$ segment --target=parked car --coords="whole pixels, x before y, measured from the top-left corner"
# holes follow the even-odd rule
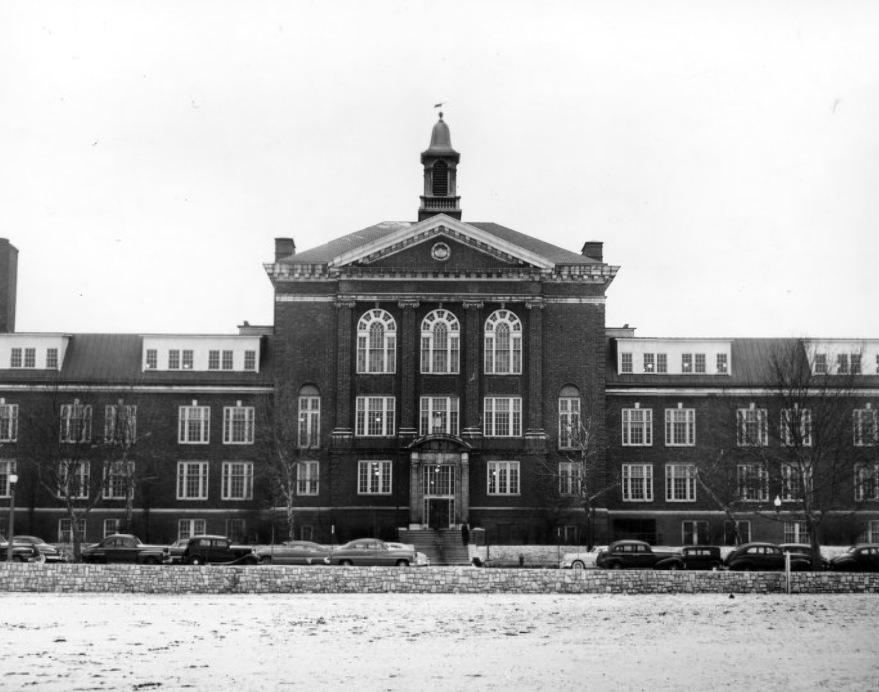
[[[385,542],[377,539],[368,538],[354,540],[333,549],[328,559],[329,564],[349,566],[417,566],[417,556],[415,550],[391,550]]]
[[[189,538],[182,538],[176,540],[166,547],[163,552],[163,564],[181,564],[183,554],[189,541]]]
[[[683,547],[679,553],[663,559],[656,563],[655,568],[675,570],[681,569],[692,570],[716,570],[723,566],[720,548],[715,546],[689,545]]]
[[[830,562],[831,569],[835,571],[853,571],[874,572],[879,571],[879,544],[860,544],[849,547],[846,552],[831,559]]]
[[[811,562],[813,554],[812,548],[810,544],[790,543],[784,543],[779,545],[783,552],[790,552],[790,553],[803,556]],[[819,552],[818,554],[820,569],[826,570],[830,568],[830,562]]]
[[[47,543],[42,539],[38,537],[29,535],[18,535],[13,537],[13,543],[28,543],[37,547],[47,563],[67,562],[67,557],[55,547]]]
[[[589,551],[581,551],[564,553],[559,563],[559,569],[572,569],[579,570],[596,567],[596,560],[598,555],[601,551],[606,549],[606,547],[596,547]]]
[[[12,562],[44,562],[45,559],[37,547],[30,543],[13,540],[12,547],[13,551],[12,556]],[[4,537],[0,535],[0,561],[7,561],[9,553],[9,541]]]
[[[651,546],[643,541],[629,539],[616,541],[610,544],[606,550],[601,550],[596,558],[596,567],[611,569],[653,569],[659,561],[678,555],[677,553],[661,552],[654,552]]]
[[[162,564],[164,546],[143,544],[136,536],[129,534],[115,534],[105,538],[99,542],[82,548],[82,561],[88,563],[126,563],[149,564]]]
[[[415,546],[412,544],[406,544],[394,542],[386,542],[386,545],[392,550],[415,550]],[[416,551],[416,566],[430,566],[430,561],[426,554],[422,552]]]
[[[181,562],[188,565],[221,564],[256,565],[259,559],[253,546],[241,545],[235,545],[228,537],[216,535],[191,536],[181,556]]]
[[[785,569],[785,554],[779,546],[771,543],[753,542],[741,545],[729,553],[726,558],[725,564],[730,570],[743,571],[773,571]],[[806,571],[811,569],[811,558],[791,554],[791,571]]]
[[[294,540],[275,545],[260,548],[256,553],[261,564],[302,565],[325,565],[330,554],[330,548],[314,542],[299,540]]]

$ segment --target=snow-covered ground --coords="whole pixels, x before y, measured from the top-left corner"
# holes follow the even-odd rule
[[[879,684],[879,595],[674,595],[652,596],[573,595],[301,595],[243,596],[78,594],[74,595],[7,593],[0,595],[0,690],[274,690],[278,689],[441,690],[671,690],[694,689],[749,690],[869,690]]]

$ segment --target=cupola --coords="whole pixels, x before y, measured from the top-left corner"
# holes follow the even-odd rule
[[[461,220],[460,197],[456,195],[456,169],[461,155],[452,148],[449,128],[443,119],[443,113],[440,112],[438,121],[433,128],[429,148],[421,154],[421,161],[424,168],[424,193],[421,197],[421,203],[418,216],[419,221],[441,213]]]

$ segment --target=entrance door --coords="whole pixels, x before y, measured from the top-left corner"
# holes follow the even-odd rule
[[[431,529],[446,529],[451,527],[454,521],[455,483],[455,466],[451,464],[439,464],[437,465],[424,465],[423,470],[424,514],[424,521]]]
[[[431,499],[429,502],[428,513],[429,511],[429,526],[433,529],[442,529],[449,528],[451,519],[450,514],[450,509],[451,501],[446,499]]]

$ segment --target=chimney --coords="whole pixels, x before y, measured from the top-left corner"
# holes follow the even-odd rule
[[[599,262],[603,262],[603,241],[587,241],[584,245],[581,251],[582,255]]]
[[[294,240],[291,238],[275,238],[275,260],[276,262],[284,258],[294,256],[296,252],[296,248]]]
[[[0,238],[0,333],[11,333],[15,331],[16,294],[17,282],[17,272],[18,250],[10,244],[8,239]]]

